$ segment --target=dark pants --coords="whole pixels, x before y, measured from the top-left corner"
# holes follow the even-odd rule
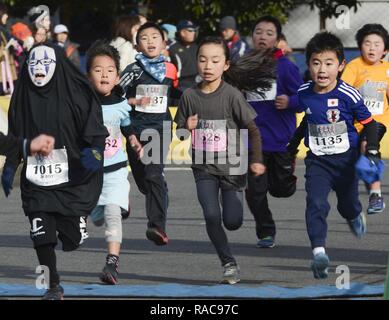
[[[161,146],[161,151],[160,163],[143,164],[141,160],[139,160],[137,154],[127,144],[127,150],[129,161],[134,179],[140,192],[145,195],[146,205],[146,213],[148,220],[148,228],[157,227],[164,231],[165,231],[167,213],[168,203],[168,191],[167,184],[164,177],[164,161],[165,157]]]
[[[359,153],[357,149],[349,149],[347,152],[335,155],[316,156],[309,151],[305,160],[306,172],[305,176],[306,178],[305,188],[307,193],[306,202],[306,225],[312,248],[325,246],[327,231],[327,224],[326,219],[330,210],[330,206],[328,202],[328,196],[331,190],[335,191],[338,203],[337,208],[342,217],[348,220],[355,219],[361,212],[362,208],[358,198],[358,180],[355,174],[355,164],[358,158]]]
[[[246,199],[251,212],[253,214],[256,224],[256,234],[258,238],[263,238],[269,236],[275,237],[276,231],[276,227],[268,204],[267,193],[268,192],[275,197],[290,197],[296,192],[296,183],[297,179],[294,175],[295,159],[290,156],[288,152],[271,152],[273,153],[263,152],[264,162],[267,171],[262,176],[254,177],[249,169],[248,180],[248,187],[246,190]]]
[[[227,230],[236,230],[243,224],[243,191],[240,191],[231,185],[230,187],[218,176],[209,174],[204,171],[193,169],[196,185],[198,198],[203,210],[203,214],[205,219],[207,233],[211,241],[214,246],[221,261],[222,265],[232,262],[236,262],[232,255],[224,229],[223,224]],[[220,207],[219,192],[221,193],[221,199],[222,209]]]

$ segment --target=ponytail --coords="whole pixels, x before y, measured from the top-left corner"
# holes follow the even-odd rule
[[[274,57],[274,49],[269,49],[265,50],[261,50],[253,51],[240,58],[235,62],[231,64],[229,69],[224,74],[224,79],[226,82],[242,91],[254,91],[263,97],[266,91],[270,90],[274,81],[276,78],[276,61]]]

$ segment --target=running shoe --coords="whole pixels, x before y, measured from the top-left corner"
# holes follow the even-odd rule
[[[228,263],[223,266],[224,270],[223,273],[223,277],[220,283],[223,284],[228,284],[232,285],[238,283],[240,280],[240,270],[238,265],[234,262],[229,262],[231,263]]]
[[[258,247],[263,248],[271,248],[275,247],[275,241],[274,237],[270,236],[268,236],[263,238],[262,238],[258,240],[257,245]]]
[[[63,300],[64,290],[62,286],[61,285],[57,285],[57,286],[47,289],[42,299],[43,300]]]
[[[154,242],[155,244],[160,246],[165,245],[168,243],[168,238],[165,232],[158,228],[148,228],[146,232],[146,236],[149,240]]]
[[[104,283],[110,285],[116,285],[118,282],[118,270],[117,266],[113,263],[106,263],[105,267],[103,268],[102,273],[100,276],[100,280]]]
[[[362,238],[362,237],[366,232],[367,228],[366,223],[366,217],[364,213],[361,213],[358,217],[352,220],[347,220],[347,222],[349,226],[352,233],[358,238]]]
[[[319,253],[314,256],[312,263],[311,261],[311,269],[313,272],[314,278],[319,279],[324,279],[328,277],[328,270],[329,260],[328,256],[324,253]]]
[[[382,213],[385,208],[385,205],[383,197],[378,195],[377,193],[372,193],[369,198],[369,204],[368,206],[367,213],[370,214]]]

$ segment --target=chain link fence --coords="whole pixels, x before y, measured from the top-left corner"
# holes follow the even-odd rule
[[[389,30],[389,0],[383,1],[366,1],[360,1],[361,4],[355,13],[353,9],[349,10],[346,6],[337,8],[343,14],[337,18],[326,19],[326,30],[330,31],[339,36],[346,48],[357,48],[355,37],[356,31],[366,23],[380,23]],[[292,11],[287,22],[284,27],[284,32],[290,46],[295,49],[303,49],[311,37],[316,33],[320,31],[320,18],[318,9],[311,10],[308,4],[302,4]]]

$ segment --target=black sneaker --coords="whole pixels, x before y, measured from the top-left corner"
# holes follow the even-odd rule
[[[103,268],[102,273],[100,276],[100,280],[104,283],[110,285],[114,285],[118,284],[118,270],[116,265],[114,264],[112,264],[106,263],[105,267]]]
[[[46,291],[42,299],[43,300],[63,300],[64,289],[63,288],[61,285],[58,285],[54,287],[47,290]]]
[[[128,211],[122,208],[121,209],[121,214],[122,220],[124,220],[128,219],[128,218],[130,215],[130,205],[128,208]]]
[[[165,245],[168,243],[168,238],[165,232],[158,228],[148,228],[146,232],[146,236],[149,240],[154,242],[155,244],[160,246]]]

